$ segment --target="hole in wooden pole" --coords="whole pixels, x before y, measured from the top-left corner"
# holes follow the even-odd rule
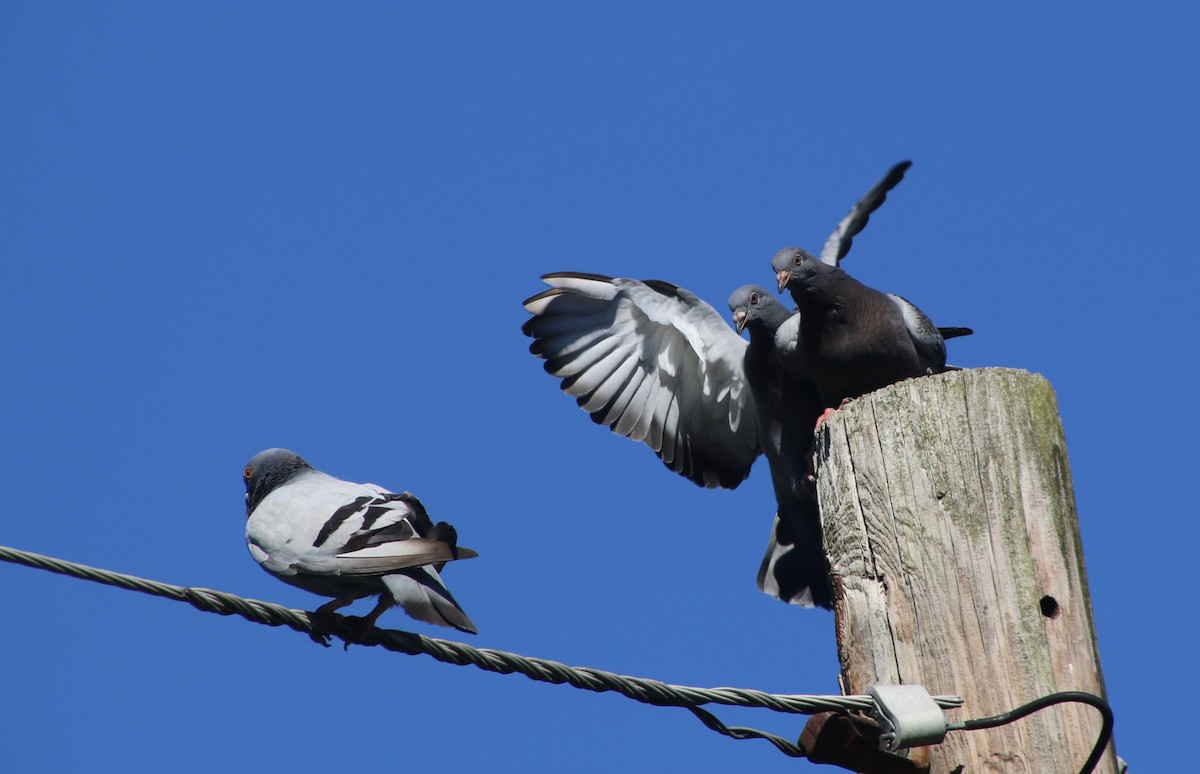
[[[1049,618],[1053,619],[1058,616],[1060,608],[1056,600],[1051,596],[1047,595],[1042,597],[1039,604],[1043,616]]]

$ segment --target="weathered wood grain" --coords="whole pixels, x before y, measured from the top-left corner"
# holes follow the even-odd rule
[[[931,693],[960,694],[967,702],[958,719],[995,715],[1054,691],[1077,690],[1104,695],[1064,437],[1052,388],[1042,377],[1010,369],[979,369],[909,380],[862,397],[835,413],[818,435],[816,457],[817,487],[834,588],[836,630],[845,691],[861,694],[871,682],[923,684]],[[952,732],[944,745],[931,749],[933,771],[1075,773],[1087,757],[1101,725],[1098,712],[1089,706],[1059,705],[994,731]],[[1117,772],[1112,746],[1097,771]]]

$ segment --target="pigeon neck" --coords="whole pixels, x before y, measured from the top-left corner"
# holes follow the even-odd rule
[[[294,464],[274,467],[261,473],[252,483],[247,499],[247,514],[251,513],[263,499],[280,487],[308,473],[315,472],[312,467],[301,459],[297,459]]]
[[[793,280],[789,287],[795,302],[801,310],[823,308],[833,305],[837,286],[849,277],[839,268],[816,261],[808,261],[802,270],[793,276]]]
[[[773,339],[780,326],[789,318],[790,312],[781,304],[773,303],[760,308],[756,317],[750,320],[751,336],[753,340],[756,329],[762,331],[765,338]]]

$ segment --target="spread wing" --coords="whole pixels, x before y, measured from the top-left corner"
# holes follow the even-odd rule
[[[820,260],[828,265],[837,266],[842,258],[850,251],[853,238],[865,228],[871,214],[883,204],[888,194],[903,178],[912,163],[906,160],[894,165],[875,185],[871,187],[842,220],[829,237],[822,250]]]
[[[761,450],[754,419],[754,403],[742,368],[746,343],[710,305],[682,288],[660,281],[642,281],[579,273],[554,273],[541,278],[552,288],[523,302],[531,317],[521,329],[535,340],[529,350],[545,360],[545,371],[562,380],[561,386],[599,424],[650,447],[670,469],[705,487],[735,488],[744,480]]]

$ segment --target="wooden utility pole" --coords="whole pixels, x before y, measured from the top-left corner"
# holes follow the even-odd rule
[[[978,369],[913,379],[869,394],[838,410],[817,435],[817,488],[833,583],[838,647],[845,693],[863,693],[871,683],[921,684],[932,694],[960,694],[967,702],[950,720],[993,716],[1053,692],[1075,690],[1105,696],[1065,443],[1052,388],[1042,377],[1010,369]],[[993,730],[951,732],[942,745],[914,750],[913,760],[928,754],[932,772],[1077,773],[1096,741],[1102,720],[1094,707],[1062,703]],[[1116,774],[1118,765],[1111,745],[1095,771]]]

